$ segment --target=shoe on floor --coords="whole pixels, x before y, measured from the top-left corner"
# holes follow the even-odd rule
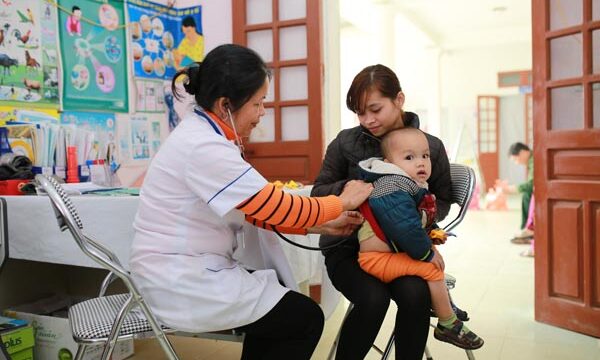
[[[460,320],[456,320],[453,324],[453,328],[448,328],[444,327],[439,324],[436,327],[434,331],[434,337],[438,340],[450,343],[466,350],[473,350],[481,348],[485,341],[471,331],[464,332],[463,328],[463,324]]]
[[[515,237],[510,240],[511,243],[521,245],[529,245],[533,239],[533,236],[527,238]]]
[[[532,230],[526,228],[524,229],[523,229],[514,235],[514,238],[529,238],[533,237],[534,233]]]
[[[532,247],[529,247],[528,249],[520,253],[520,256],[525,257],[534,257],[534,251]]]

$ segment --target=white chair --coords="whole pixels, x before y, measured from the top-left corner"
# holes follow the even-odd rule
[[[126,339],[155,337],[169,360],[179,359],[166,335],[167,333],[185,336],[209,338],[232,341],[243,341],[243,334],[230,330],[222,332],[196,334],[180,332],[161,326],[139,292],[128,271],[124,268],[115,254],[99,242],[84,234],[83,225],[73,204],[60,185],[55,179],[44,175],[37,175],[36,180],[40,187],[44,189],[48,196],[55,211],[58,223],[61,231],[69,230],[81,250],[92,259],[110,272],[102,284],[99,297],[84,301],[73,306],[69,310],[69,320],[73,337],[78,346],[75,360],[82,359],[87,347],[100,344],[105,345],[101,360],[106,360],[110,358],[117,341]],[[117,278],[123,281],[129,293],[108,296],[104,296],[104,292],[110,283]],[[137,308],[140,311],[131,311]]]
[[[475,174],[472,168],[464,165],[452,163],[450,167],[452,183],[452,203],[458,205],[459,211],[455,218],[454,218],[442,228],[446,231],[449,232],[461,223],[465,216],[475,189]],[[372,348],[382,355],[382,360],[388,359],[394,344],[394,333],[392,333],[383,351],[373,343]],[[327,358],[327,360],[331,360],[334,357],[341,332],[341,325]],[[449,290],[455,287],[456,279],[450,275],[446,274],[446,284]],[[342,321],[342,325],[352,310],[354,306],[351,302]],[[465,350],[469,360],[475,360],[472,350]],[[428,360],[433,359],[427,347],[425,349],[425,355]],[[434,328],[436,325],[430,324]]]

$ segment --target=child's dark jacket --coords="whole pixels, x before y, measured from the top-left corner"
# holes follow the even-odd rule
[[[417,260],[430,261],[434,254],[432,250],[432,243],[427,231],[434,226],[435,214],[435,201],[431,201],[431,195],[427,188],[419,186],[416,182],[407,176],[405,172],[394,164],[384,162],[379,158],[370,158],[359,163],[361,175],[365,181],[373,183],[374,189],[368,200],[370,207],[390,246],[395,252],[405,252],[412,258]],[[433,204],[433,208],[429,207]],[[419,209],[423,207],[427,209]]]

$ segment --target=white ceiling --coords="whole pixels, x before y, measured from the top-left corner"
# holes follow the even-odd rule
[[[376,0],[364,1],[340,0],[340,10],[343,24],[348,22],[353,23],[352,16],[344,16],[350,13],[361,13],[365,16],[366,7],[372,6],[383,7],[406,17],[430,37],[434,44],[444,49],[475,47],[504,43],[531,43],[531,0]],[[356,11],[346,8],[351,6],[360,7]]]

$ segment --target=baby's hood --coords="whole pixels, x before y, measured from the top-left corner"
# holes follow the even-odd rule
[[[374,157],[359,162],[359,169],[361,177],[364,181],[369,182],[373,182],[383,176],[390,175],[396,175],[403,176],[412,180],[408,174],[402,169],[396,165],[388,162],[383,161],[382,158]],[[415,182],[418,186],[423,188],[428,189],[428,184]]]
[[[386,175],[399,175],[409,177],[406,172],[397,166],[391,163],[383,161],[383,159],[378,157],[374,157],[359,162],[359,167],[361,176],[364,180],[368,182],[372,182],[376,180],[380,177]]]

